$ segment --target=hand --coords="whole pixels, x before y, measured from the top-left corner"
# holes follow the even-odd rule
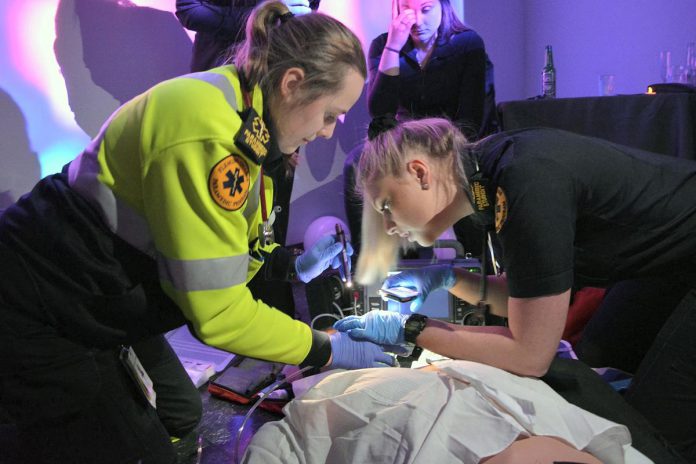
[[[411,9],[405,9],[391,21],[388,32],[386,46],[399,50],[406,44],[412,27],[415,24],[416,20],[415,12]]]
[[[356,341],[351,339],[349,335],[339,332],[329,334],[332,352],[332,359],[329,367],[336,368],[354,369],[376,367],[386,367],[395,365],[395,358],[391,355],[385,353],[381,347],[373,343],[366,341]]]
[[[341,253],[343,249],[343,245],[338,241],[334,235],[327,235],[317,241],[310,250],[306,251],[295,260],[295,268],[297,275],[303,282],[307,283],[319,275],[330,266],[334,269],[338,269],[342,277],[344,277],[344,271],[342,267]],[[349,273],[351,270],[351,263],[350,257],[353,253],[353,249],[349,242],[346,242],[346,251],[348,256],[347,263]]]
[[[380,310],[372,310],[361,316],[349,316],[336,322],[333,327],[340,332],[345,332],[352,338],[356,340],[365,340],[382,345],[401,345],[405,344],[404,335],[404,324],[409,315],[405,315],[395,312]]]
[[[311,12],[308,0],[282,0],[285,5],[287,6],[291,13],[298,16],[306,14]]]
[[[383,283],[382,288],[388,288],[400,286],[412,288],[419,292],[419,296],[411,302],[408,307],[411,313],[417,312],[420,308],[430,293],[438,289],[443,288],[448,290],[453,287],[456,282],[456,275],[450,265],[435,265],[416,269],[406,270],[387,278]],[[407,305],[398,305],[401,308]]]

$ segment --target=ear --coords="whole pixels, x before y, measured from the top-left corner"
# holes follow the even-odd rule
[[[298,96],[299,89],[304,79],[305,75],[304,70],[298,67],[291,67],[286,70],[281,79],[280,84],[280,96],[284,99],[291,101]]]
[[[413,159],[408,161],[406,165],[408,174],[410,175],[423,187],[422,185],[429,186],[431,182],[431,171],[429,165],[425,162],[421,160],[417,159]]]

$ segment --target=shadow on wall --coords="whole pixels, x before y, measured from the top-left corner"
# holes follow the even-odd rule
[[[293,200],[290,206],[290,219],[287,244],[301,243],[306,228],[316,218],[329,215],[339,217],[345,221],[343,182],[342,172],[346,154],[365,138],[370,119],[366,101],[366,86],[361,96],[355,105],[348,112],[343,123],[338,122],[332,139],[318,139],[306,146],[305,153],[293,190]]]
[[[117,107],[161,81],[180,75],[188,73],[192,43],[173,13],[146,7],[139,7],[126,0],[61,0],[56,14],[56,36],[54,51],[64,77],[70,105],[79,126],[90,136],[96,135],[101,125]]]
[[[40,178],[40,164],[36,153],[30,149],[26,120],[19,107],[7,92],[0,88],[0,153],[2,153],[2,169],[0,169],[0,210],[4,210],[25,193],[29,191]]]

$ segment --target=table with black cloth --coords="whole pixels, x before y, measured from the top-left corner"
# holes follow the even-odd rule
[[[605,139],[617,143],[653,152],[689,159],[696,159],[696,93],[665,93],[661,94],[642,94],[613,96],[525,100],[503,102],[498,105],[503,130],[512,130],[529,127],[549,127],[567,130],[581,134]]]

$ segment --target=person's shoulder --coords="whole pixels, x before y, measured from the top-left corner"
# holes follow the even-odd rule
[[[371,42],[371,46],[378,46],[383,47],[386,43],[388,36],[388,34],[389,33],[385,32],[375,37]]]
[[[368,54],[371,56],[376,56],[380,55],[383,51],[386,44],[388,34],[386,33],[381,34],[376,37],[371,41]]]
[[[164,81],[153,87],[149,92],[151,98],[168,101],[177,106],[187,101],[198,102],[189,109],[193,110],[200,108],[205,111],[206,105],[218,103],[236,110],[238,99],[239,86],[238,81],[230,66],[223,66],[211,70],[187,74]],[[221,94],[225,98],[220,98]]]
[[[238,110],[240,100],[237,95],[238,89],[232,75],[217,68],[211,71],[188,74],[162,82],[148,91],[147,97],[149,118],[160,124],[189,128],[186,134],[181,132],[180,137],[190,137],[192,132],[198,132],[211,135],[218,134],[222,137],[228,137],[229,124],[236,125],[242,124]],[[220,122],[227,121],[226,125]]]
[[[459,47],[470,49],[480,48],[484,48],[484,43],[482,38],[477,32],[472,29],[467,29],[462,31],[454,33],[451,37],[449,41],[453,45]]]
[[[507,164],[509,168],[522,169],[530,168],[538,173],[552,171],[558,173],[567,172],[566,167],[568,162],[573,159],[572,152],[577,151],[569,148],[588,138],[583,136],[559,129],[540,127],[531,127],[501,133],[491,136],[490,151],[504,151],[508,160]]]

